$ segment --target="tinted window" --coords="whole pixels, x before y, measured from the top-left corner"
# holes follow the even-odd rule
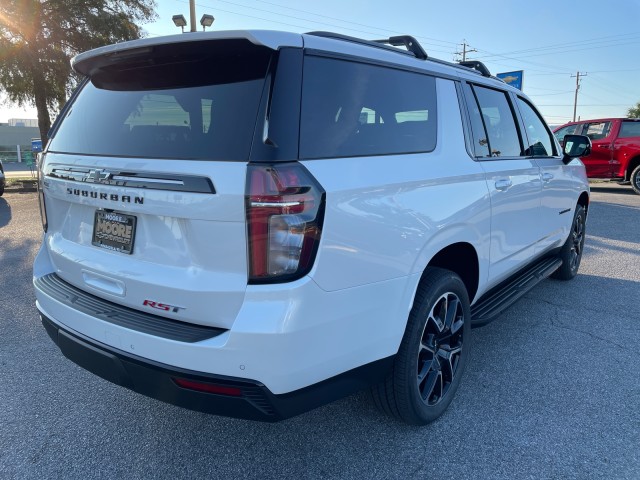
[[[488,138],[480,109],[473,93],[470,89],[466,91],[469,99],[468,104],[472,130],[473,134],[473,141],[474,155],[477,157],[490,157]]]
[[[528,102],[523,99],[518,97],[518,106],[523,119],[526,132],[526,141],[525,155],[530,156],[552,156],[555,154],[553,145],[554,143],[548,130],[540,116]]]
[[[506,157],[519,156],[523,155],[520,139],[511,107],[505,92],[477,86],[473,87],[479,105],[484,125],[488,134],[488,139],[490,151],[492,157]]]
[[[596,123],[590,123],[586,125],[586,128],[583,134],[587,136],[592,140],[597,140],[602,139],[608,136],[610,132],[611,126],[611,122],[598,122]]]
[[[84,154],[133,157],[227,160],[247,160],[250,152],[263,85],[270,57],[265,51],[251,53],[240,51],[237,59],[219,58],[203,53],[184,63],[163,63],[163,58],[148,60],[141,68],[138,63],[133,67],[99,71],[83,88],[67,112],[49,146],[49,151]],[[191,56],[198,52],[196,47],[189,46]],[[182,58],[183,54],[179,51],[176,58]]]
[[[574,125],[569,125],[558,130],[554,133],[554,135],[560,143],[561,142],[562,142],[565,136],[566,135],[575,134],[579,134],[577,133],[580,129],[581,125],[579,124],[572,124]]]
[[[305,57],[300,138],[300,157],[313,158],[427,152],[436,148],[436,104],[435,79],[429,76],[387,68],[338,60],[310,56]]]
[[[623,121],[621,127],[619,135],[620,138],[640,137],[640,122]]]

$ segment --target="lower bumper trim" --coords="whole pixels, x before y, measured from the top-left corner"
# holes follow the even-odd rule
[[[132,355],[97,342],[76,332],[67,330],[41,314],[42,322],[48,334],[66,357],[83,368],[111,382],[147,396],[178,406],[201,412],[238,418],[270,422],[274,422],[289,418],[338,399],[383,380],[393,363],[394,355],[354,369],[310,386],[284,394],[275,395],[264,385],[257,381],[193,371],[171,366]],[[181,378],[197,382],[210,383],[238,391],[242,394],[230,396],[184,388],[176,384],[174,378]]]

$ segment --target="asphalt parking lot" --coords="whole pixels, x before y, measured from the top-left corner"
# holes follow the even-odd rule
[[[572,282],[544,281],[492,324],[472,331],[473,351],[458,395],[443,417],[429,427],[408,427],[378,413],[364,392],[278,424],[267,424],[210,416],[167,405],[113,385],[85,371],[65,359],[47,335],[38,318],[31,282],[31,266],[42,236],[36,193],[6,193],[0,200],[0,478],[318,478],[611,479],[640,479],[640,197],[629,188],[606,183],[593,185],[585,252],[579,276]]]

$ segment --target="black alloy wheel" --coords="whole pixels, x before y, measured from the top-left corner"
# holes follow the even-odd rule
[[[640,194],[640,165],[638,165],[632,172],[630,178],[630,182],[631,186],[635,193]]]
[[[426,425],[441,416],[453,399],[460,382],[470,349],[470,307],[466,286],[456,273],[441,268],[427,267],[419,284],[401,343],[392,368],[383,382],[371,388],[372,398],[379,409],[403,422],[414,425]]]
[[[427,406],[434,406],[441,402],[451,387],[457,373],[463,346],[464,334],[464,314],[461,301],[454,292],[446,292],[436,302],[427,318],[421,339],[417,362],[417,382],[422,400]]]
[[[569,263],[571,270],[577,272],[582,255],[585,238],[585,224],[584,211],[581,211],[575,218],[572,227],[570,238],[571,242]]]
[[[562,265],[552,275],[552,277],[561,280],[571,280],[577,275],[583,253],[586,234],[586,211],[584,207],[578,204],[575,210],[574,217],[569,235],[559,254],[559,258],[563,261]]]

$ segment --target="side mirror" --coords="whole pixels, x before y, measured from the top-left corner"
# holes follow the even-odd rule
[[[570,163],[574,158],[588,156],[591,152],[591,141],[588,136],[578,135],[565,135],[563,142],[563,163],[566,164]]]

